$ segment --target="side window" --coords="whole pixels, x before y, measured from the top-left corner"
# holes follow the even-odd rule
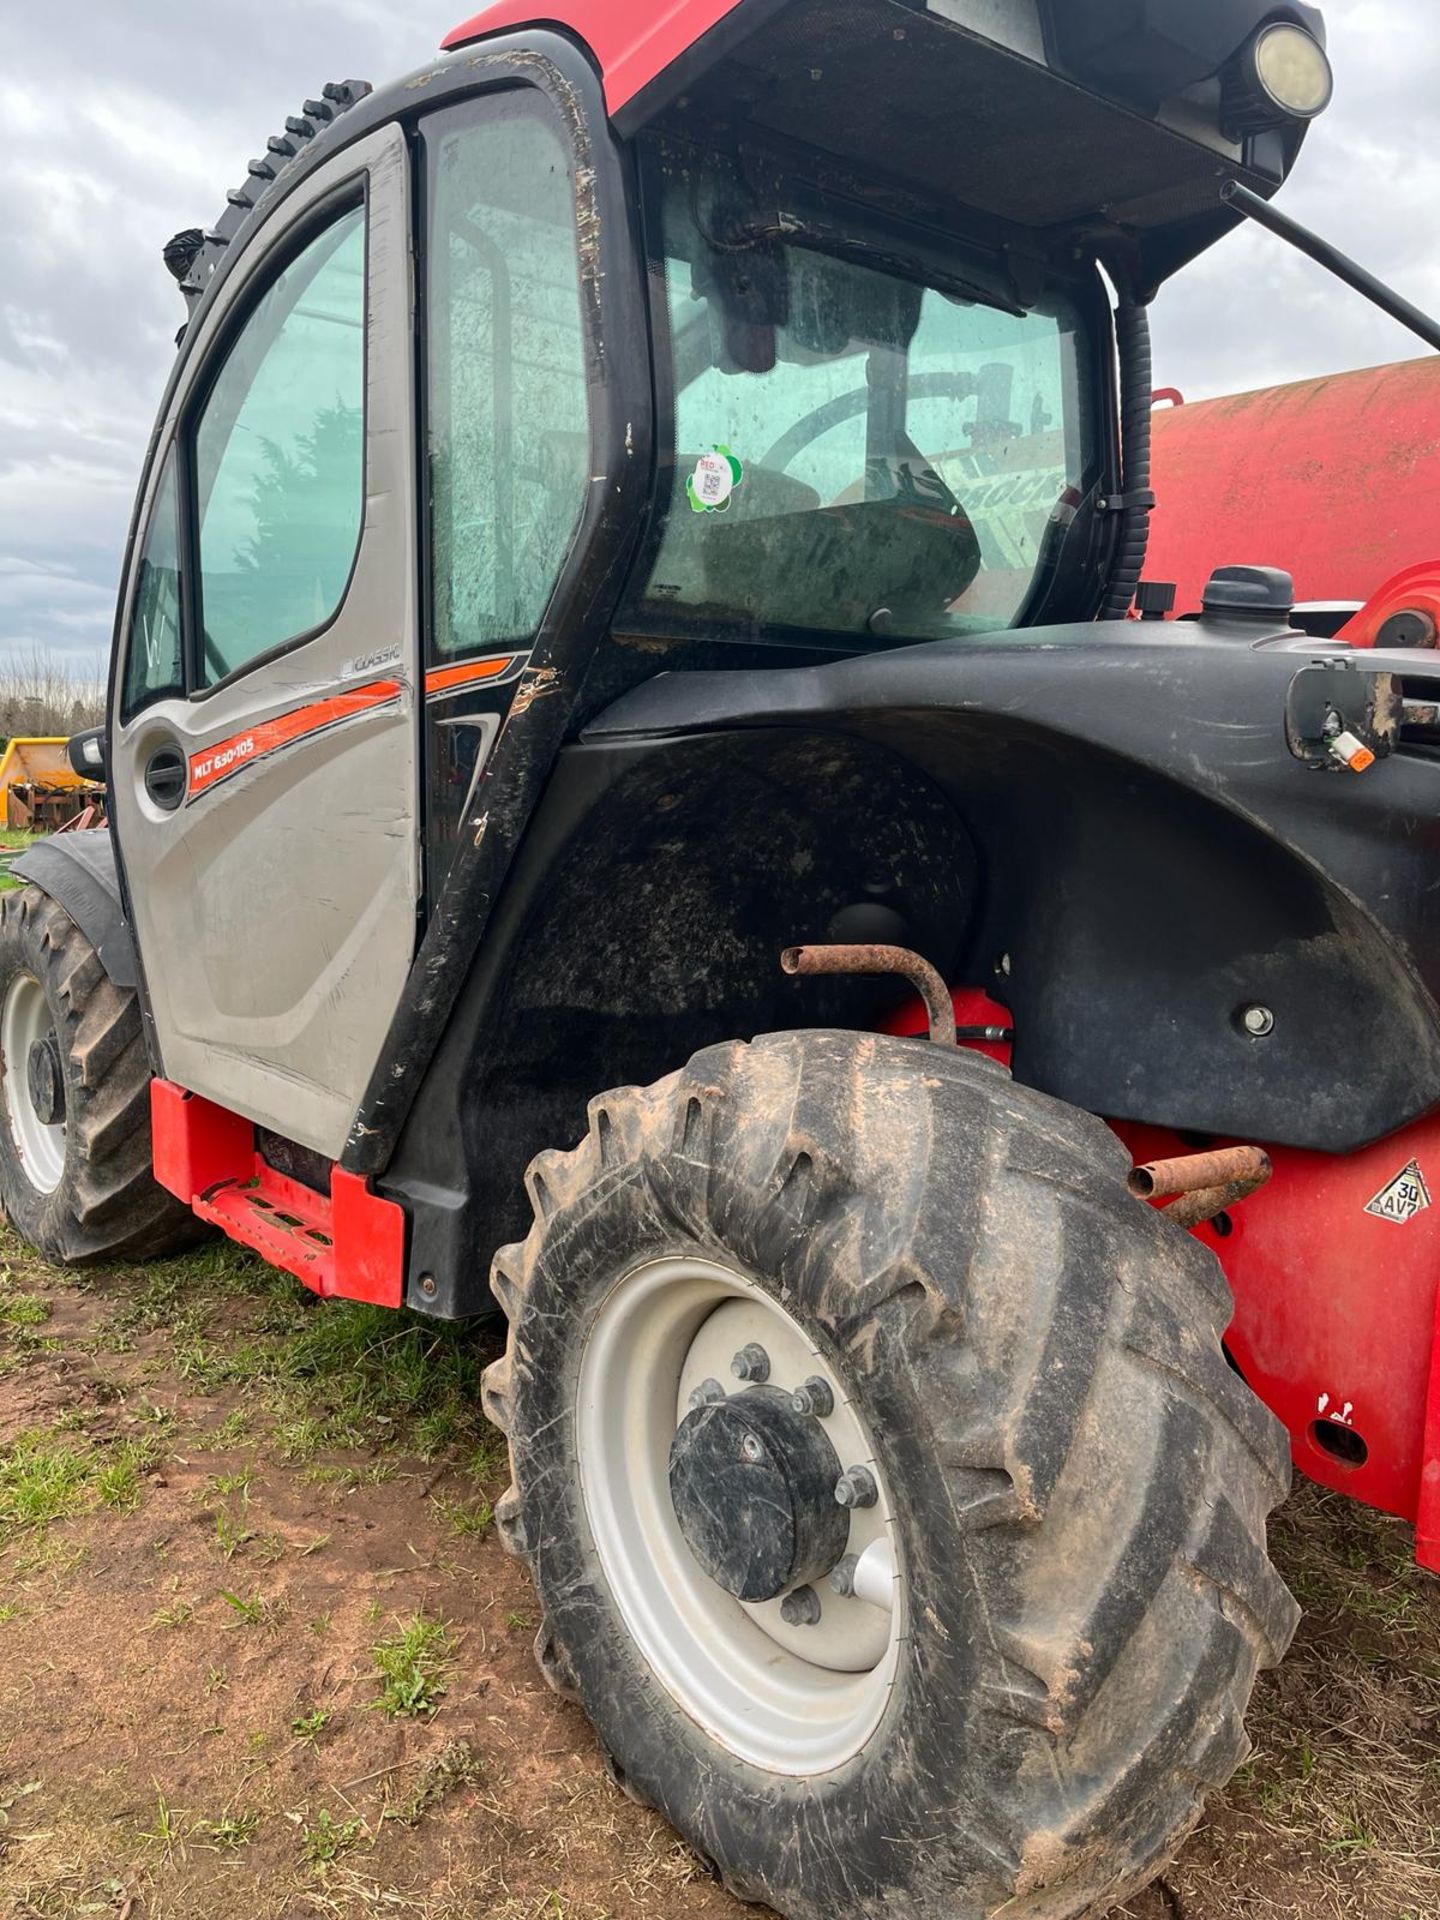
[[[200,685],[211,685],[272,649],[325,625],[340,606],[356,554],[364,510],[365,211],[357,207],[331,224],[272,282],[225,358],[194,433],[194,462],[199,523]]]
[[[428,405],[435,649],[442,657],[528,637],[538,628],[583,507],[589,471],[588,399],[569,149],[537,100],[519,94],[478,104],[472,122],[446,125],[428,135],[430,194],[428,337]]]
[[[142,708],[162,698],[185,693],[181,634],[175,458],[173,450],[166,460],[155,499],[139,565],[129,631],[121,715],[122,722],[128,722]]]

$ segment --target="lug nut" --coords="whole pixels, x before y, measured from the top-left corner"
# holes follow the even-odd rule
[[[785,1596],[781,1603],[781,1619],[791,1627],[813,1626],[819,1624],[822,1611],[820,1598],[813,1587],[807,1585],[797,1588]]]
[[[858,1564],[858,1555],[849,1552],[837,1564],[830,1575],[829,1584],[834,1593],[842,1597],[851,1597],[854,1593],[855,1570]]]
[[[862,1509],[874,1506],[878,1498],[878,1488],[875,1478],[868,1468],[862,1465],[852,1467],[842,1474],[834,1489],[834,1496],[838,1504],[848,1509]]]
[[[704,1406],[717,1403],[727,1398],[725,1390],[719,1381],[713,1378],[708,1378],[690,1394],[688,1401],[689,1408],[693,1411],[699,1410]]]
[[[757,1343],[748,1344],[736,1353],[731,1364],[731,1372],[736,1379],[747,1384],[764,1384],[770,1377],[771,1365],[769,1357],[764,1348]]]
[[[791,1396],[791,1407],[797,1414],[822,1418],[827,1417],[834,1411],[834,1393],[828,1382],[821,1377],[816,1376],[806,1380],[802,1386]]]

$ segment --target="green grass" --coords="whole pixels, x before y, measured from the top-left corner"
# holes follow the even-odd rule
[[[452,1664],[454,1641],[448,1622],[418,1614],[398,1623],[394,1632],[376,1641],[371,1648],[372,1661],[381,1682],[381,1691],[373,1704],[392,1717],[432,1717],[446,1691],[446,1680]]]
[[[195,1615],[195,1608],[192,1602],[184,1601],[165,1608],[157,1609],[148,1623],[149,1630],[182,1628],[192,1623]]]
[[[118,1512],[127,1513],[135,1511],[141,1502],[141,1477],[154,1466],[156,1449],[151,1441],[123,1441],[111,1451],[106,1463],[98,1469],[95,1479],[96,1491],[102,1504]]]
[[[19,1289],[8,1269],[0,1278],[0,1326],[15,1329],[32,1329],[43,1324],[52,1316],[51,1304],[38,1295]]]
[[[301,1853],[306,1862],[313,1867],[322,1868],[332,1863],[343,1853],[353,1846],[364,1830],[364,1822],[357,1817],[338,1823],[327,1809],[322,1809],[318,1816],[302,1828]]]
[[[198,1844],[220,1851],[232,1850],[248,1844],[255,1838],[260,1826],[260,1815],[254,1812],[224,1816],[218,1819],[197,1821],[190,1835]]]
[[[29,1431],[0,1451],[0,1549],[25,1536],[41,1541],[51,1524],[76,1518],[101,1506],[126,1514],[136,1511],[142,1499],[144,1475],[155,1465],[158,1448],[154,1436],[90,1446],[66,1433]]]
[[[480,1538],[489,1532],[493,1523],[493,1509],[489,1501],[482,1498],[463,1501],[436,1498],[434,1505],[452,1534],[458,1537]]]
[[[230,1590],[221,1590],[220,1596],[236,1616],[234,1624],[263,1628],[271,1628],[280,1625],[286,1616],[286,1609],[283,1602],[270,1599],[256,1592],[246,1598]]]
[[[0,880],[0,892],[19,889],[25,882],[16,877],[12,877],[9,870],[11,862],[36,843],[49,837],[47,832],[31,830],[7,830],[0,831]]]
[[[67,1442],[33,1431],[23,1435],[0,1454],[0,1548],[22,1534],[41,1534],[54,1521],[67,1519],[85,1510],[90,1500],[94,1467],[93,1456]]]

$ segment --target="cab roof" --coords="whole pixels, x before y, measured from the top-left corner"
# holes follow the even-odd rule
[[[495,0],[446,36],[441,47],[448,52],[489,34],[521,27],[556,26],[576,37],[591,50],[602,72],[609,111],[615,115],[656,77],[680,58],[739,4],[737,0],[652,0]]]

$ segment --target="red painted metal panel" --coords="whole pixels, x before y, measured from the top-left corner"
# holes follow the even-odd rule
[[[1363,609],[1336,636],[1352,647],[1374,647],[1385,624],[1396,615],[1407,613],[1427,618],[1434,632],[1440,633],[1440,561],[1432,560],[1405,569],[1379,587]],[[1440,549],[1440,528],[1436,529],[1436,545]]]
[[[634,0],[497,0],[445,36],[441,47],[450,51],[490,34],[526,26],[555,25],[569,32],[590,48],[604,76],[607,104],[614,114],[739,4],[740,0]]]
[[[1295,1462],[1310,1478],[1377,1508],[1417,1521],[1417,1556],[1440,1572],[1440,1114],[1353,1155],[1333,1156],[1271,1146],[1272,1180],[1222,1221],[1195,1229],[1196,1236],[1216,1253],[1237,1299],[1226,1343],[1247,1381],[1289,1429]],[[1137,1164],[1195,1150],[1167,1130],[1111,1122]],[[979,990],[960,988],[954,994],[957,1024],[1011,1024],[1007,1013]],[[885,1024],[888,1031],[919,1035],[927,1028],[918,1000]],[[1354,1453],[1363,1441],[1364,1462],[1337,1457],[1336,1446]],[[985,1047],[992,1056],[1008,1061],[1009,1047]],[[1393,1191],[1393,1203],[1369,1210]]]
[[[157,1180],[211,1224],[325,1297],[341,1297],[393,1308],[402,1305],[405,1261],[405,1217],[402,1207],[373,1193],[363,1179],[334,1166],[329,1197],[277,1172],[256,1152],[251,1122],[167,1081],[155,1080],[151,1088],[154,1169]]]
[[[1294,573],[1299,600],[1366,600],[1400,569],[1433,559],[1437,545],[1434,504],[1440,493],[1440,356],[1156,411],[1154,470],[1158,498],[1146,575],[1179,585],[1178,610],[1194,611],[1214,566],[1234,563],[1278,565]]]
[[[151,1082],[152,1162],[156,1180],[187,1205],[226,1181],[249,1179],[254,1161],[253,1128],[250,1122],[168,1081],[157,1079]]]
[[[336,1290],[348,1298],[396,1308],[402,1304],[405,1263],[405,1214],[398,1204],[373,1194],[364,1178],[335,1167],[331,1183],[331,1216],[335,1241]]]
[[[1425,1440],[1417,1522],[1417,1558],[1421,1565],[1440,1574],[1440,1299],[1437,1299],[1429,1385]]]

